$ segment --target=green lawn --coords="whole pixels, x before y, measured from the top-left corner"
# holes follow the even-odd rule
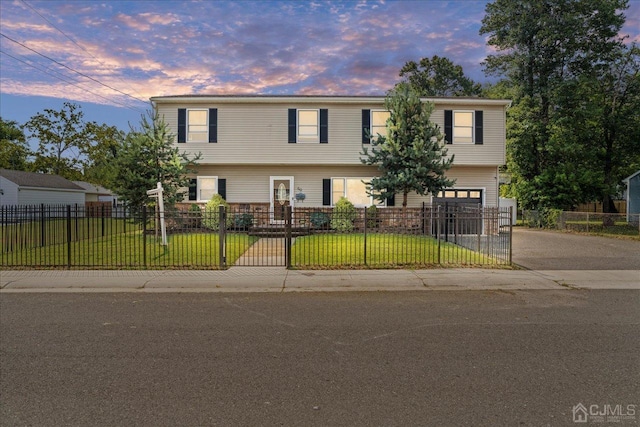
[[[19,268],[30,267],[64,267],[68,264],[70,250],[71,268],[200,268],[204,269],[219,268],[219,242],[218,235],[214,233],[194,233],[169,235],[167,247],[160,245],[152,235],[143,239],[141,231],[137,231],[124,234],[113,235],[90,240],[82,240],[71,243],[70,247],[66,244],[47,245],[43,247],[0,253],[0,266]],[[232,265],[237,259],[257,238],[241,234],[229,233],[227,237],[226,255],[228,265]]]
[[[440,252],[438,248],[438,241],[430,237],[394,234],[367,234],[366,263],[365,256],[364,234],[320,234],[296,238],[292,247],[292,267],[303,268],[359,266],[383,267],[404,266],[426,267],[444,264],[451,265],[464,265],[497,264],[498,262],[479,253],[465,249],[449,243],[440,242]]]
[[[64,218],[53,218],[43,222],[38,220],[21,222],[20,223],[0,225],[0,235],[3,250],[15,250],[37,246],[62,244],[67,242],[69,231],[72,241],[80,240],[95,239],[118,234],[128,233],[140,229],[140,225],[121,218],[76,218],[72,217],[69,222]]]

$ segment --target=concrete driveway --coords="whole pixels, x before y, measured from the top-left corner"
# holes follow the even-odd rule
[[[528,269],[539,270],[640,270],[640,241],[581,235],[568,233],[515,227],[513,235],[513,262]]]

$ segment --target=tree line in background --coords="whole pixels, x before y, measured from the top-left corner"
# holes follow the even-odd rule
[[[83,113],[77,104],[65,102],[61,110],[46,109],[33,117],[21,127],[16,122],[0,120],[0,168],[55,174],[71,180],[80,180],[100,185],[114,192],[135,212],[148,200],[146,191],[155,188],[157,182],[163,182],[165,202],[170,206],[181,200],[180,188],[188,186],[187,174],[199,155],[190,157],[173,146],[174,137],[165,122],[152,112],[142,116],[138,128],[133,127],[126,133],[113,126],[85,121]],[[37,150],[31,150],[25,135],[38,142]]]
[[[487,5],[480,33],[487,36],[487,43],[496,50],[484,63],[486,74],[500,78],[496,84],[481,85],[464,75],[462,67],[443,57],[422,58],[419,62],[409,61],[400,69],[401,82],[388,94],[387,105],[391,108],[416,108],[411,101],[416,96],[480,96],[513,100],[507,112],[507,162],[503,170],[511,177],[510,183],[502,186],[501,195],[517,198],[521,207],[528,209],[550,208],[569,209],[583,202],[602,200],[604,212],[614,211],[612,197],[619,193],[622,179],[640,169],[640,50],[635,43],[627,45],[619,36],[628,6],[628,0],[495,0]],[[166,182],[170,202],[179,200],[178,188],[186,185],[185,175],[199,156],[189,158],[172,145],[173,138],[164,122],[152,114],[142,118],[140,128],[124,133],[111,126],[84,122],[78,105],[66,103],[61,111],[47,110],[34,116],[24,126],[0,120],[0,167],[54,173],[103,185],[133,204],[146,198],[142,192],[159,181]],[[396,134],[372,139],[372,151],[364,153],[363,163],[391,165],[373,189],[379,195],[394,190],[404,195],[408,191],[433,190],[452,183],[443,178],[450,164],[445,149],[427,157],[416,151],[415,138]],[[440,131],[429,122],[429,110],[420,124],[394,123],[422,134],[419,145],[425,143],[425,137],[439,144]],[[38,150],[32,153],[23,132],[39,142]],[[404,168],[400,176],[393,163],[399,159]],[[429,171],[442,179],[428,183]],[[388,155],[391,150],[398,155],[395,159]]]

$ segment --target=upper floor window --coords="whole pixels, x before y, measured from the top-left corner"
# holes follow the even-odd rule
[[[328,109],[288,109],[288,143],[328,143]]]
[[[361,125],[362,133],[362,144],[370,144],[372,139],[377,138],[378,134],[386,137],[387,131],[386,129],[387,125],[387,121],[390,116],[390,112],[383,110],[378,110],[362,109],[362,121]]]
[[[319,110],[298,110],[298,119],[297,142],[319,142]]]
[[[454,142],[465,143],[472,143],[474,140],[473,136],[474,134],[474,113],[471,111],[453,111],[453,138]]]
[[[208,142],[208,110],[187,110],[187,142]]]
[[[378,134],[386,137],[387,131],[387,121],[390,117],[390,112],[381,110],[371,110],[371,124],[370,133],[373,138],[377,138]]]
[[[217,124],[218,112],[217,108],[201,109],[194,109],[178,108],[177,143],[196,142],[202,142],[217,143]]]
[[[483,144],[483,111],[455,110],[445,110],[445,140],[447,144],[457,143],[468,144]]]

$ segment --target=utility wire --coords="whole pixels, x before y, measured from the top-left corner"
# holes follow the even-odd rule
[[[18,58],[0,49],[0,53],[5,55],[40,71],[64,82],[68,84],[76,87],[86,92],[88,92],[109,102],[114,102],[124,107],[132,110],[138,112],[142,112],[142,110],[136,108],[120,102],[105,97],[90,90],[83,87],[75,83],[81,83],[76,80],[71,81],[67,80],[66,76],[62,77],[57,76],[53,74],[46,69],[38,67],[25,61]],[[62,74],[55,71],[58,74],[62,75]]]
[[[96,79],[72,68],[60,62],[41,53],[10,37],[9,37],[2,33],[0,33],[0,37],[1,36],[35,53],[40,56],[49,60],[75,73],[76,73],[105,87],[128,97],[136,100],[137,101],[146,103],[147,101],[140,99],[129,94],[121,91],[108,85],[103,83]]]
[[[46,22],[55,29],[63,35],[75,45],[81,49],[90,56],[97,61],[102,65],[106,67],[106,64],[101,60],[95,56],[71,37],[44,16],[36,9],[25,1],[26,0],[21,0],[23,4],[24,4],[31,9]],[[129,88],[141,96],[139,92],[137,92],[134,88],[129,85]],[[115,76],[123,83],[127,84],[123,79],[118,76]]]

